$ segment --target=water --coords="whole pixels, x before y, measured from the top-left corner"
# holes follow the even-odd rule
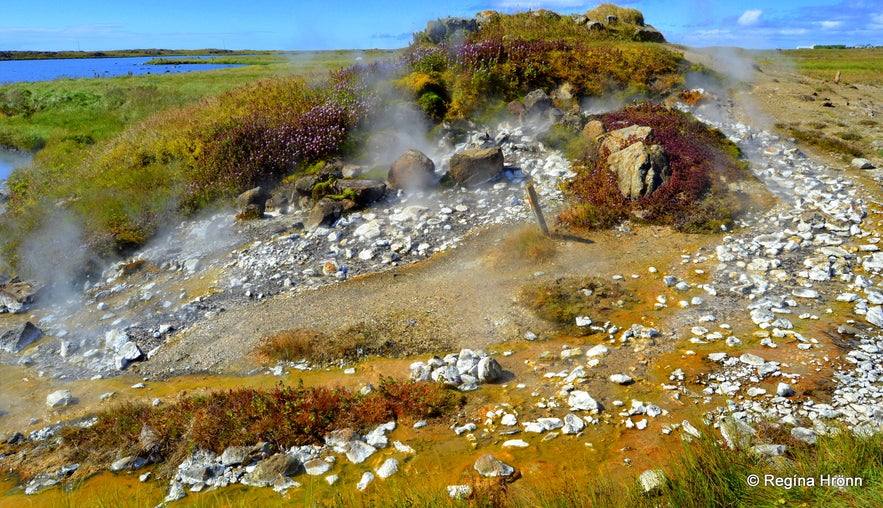
[[[62,78],[86,78],[152,74],[177,73],[238,67],[242,64],[217,64],[213,63],[176,65],[146,64],[152,57],[129,57],[123,58],[48,59],[44,60],[16,60],[0,61],[0,84],[19,82],[30,82],[52,80]],[[207,61],[213,57],[206,57]]]
[[[28,164],[33,156],[30,153],[21,151],[7,149],[0,147],[0,181],[5,180],[14,169]]]

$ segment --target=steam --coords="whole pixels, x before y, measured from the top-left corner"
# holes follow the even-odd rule
[[[84,279],[84,267],[90,259],[83,245],[84,229],[71,215],[58,211],[48,217],[43,227],[32,233],[25,239],[18,251],[21,272],[28,278],[40,281],[45,287],[42,298],[49,298],[50,303],[61,304],[70,300],[78,294],[77,287]]]

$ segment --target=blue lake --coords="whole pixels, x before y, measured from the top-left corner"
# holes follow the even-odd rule
[[[210,63],[211,57],[199,57],[206,60],[205,64],[168,65],[156,64],[145,64],[154,57],[128,57],[122,58],[53,59],[39,60],[16,60],[0,61],[0,84],[19,82],[47,81],[62,78],[93,78],[132,75],[178,73],[236,67],[242,66],[238,64],[218,64]],[[195,58],[193,57],[168,57],[173,58]]]

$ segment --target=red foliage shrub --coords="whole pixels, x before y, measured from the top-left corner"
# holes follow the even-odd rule
[[[617,188],[615,174],[605,167],[608,153],[599,153],[578,170],[578,175],[566,188],[575,203],[558,216],[561,222],[570,226],[591,228],[609,226],[633,212],[640,211],[640,217],[648,222],[671,225],[686,232],[712,231],[732,220],[732,203],[725,203],[719,200],[727,194],[726,182],[749,178],[744,165],[739,159],[740,151],[722,133],[703,124],[689,114],[647,102],[598,116],[608,131],[635,125],[652,127],[652,134],[648,142],[661,145],[667,155],[671,173],[669,180],[652,193],[633,201],[624,198]]]

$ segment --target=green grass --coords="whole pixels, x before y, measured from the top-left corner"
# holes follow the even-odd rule
[[[339,73],[331,80],[328,72],[366,56],[390,57],[391,52],[334,51],[284,53],[254,57],[261,65],[193,73],[68,80],[0,86],[0,143],[39,151],[31,167],[15,171],[8,180],[12,194],[7,215],[0,224],[0,238],[6,259],[16,265],[21,240],[54,220],[47,211],[62,206],[83,231],[83,245],[102,256],[143,246],[160,223],[181,212],[187,213],[241,190],[283,178],[296,161],[318,157],[341,142],[341,130],[358,121],[356,117],[341,118],[351,112],[362,114],[368,107],[355,103],[360,92],[350,89],[356,74]],[[287,146],[272,146],[268,132],[285,131]],[[297,136],[320,143],[295,147],[289,144]],[[331,115],[316,112],[322,105],[334,107]]]
[[[831,82],[839,70],[843,84],[854,84],[879,85],[881,76],[881,62],[883,62],[883,47],[875,48],[829,49],[812,49],[763,51],[757,53],[757,62],[763,67],[778,67],[789,70],[795,69],[799,74]]]

